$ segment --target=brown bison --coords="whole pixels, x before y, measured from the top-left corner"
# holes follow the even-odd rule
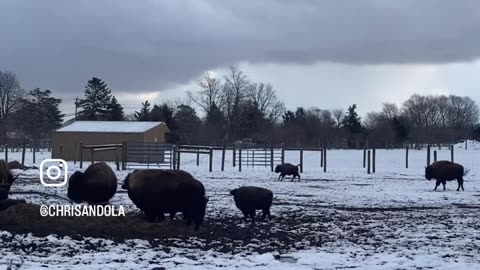
[[[437,161],[426,167],[425,172],[425,178],[429,180],[436,179],[436,185],[434,189],[435,191],[440,184],[440,182],[443,186],[443,190],[445,190],[446,181],[457,180],[458,184],[457,192],[461,187],[464,191],[463,182],[464,182],[463,177],[465,175],[464,168],[462,165],[448,161]]]
[[[263,210],[263,220],[268,215],[269,218],[271,218],[270,209],[273,199],[273,195],[272,191],[264,188],[252,186],[244,186],[239,188],[231,190],[230,194],[234,196],[234,200],[236,205],[242,212],[246,221],[249,215],[254,223],[255,211],[258,210]]]
[[[81,202],[87,202],[90,204],[107,204],[117,191],[117,179],[112,169],[104,162],[99,163],[95,163],[89,166],[83,173],[79,171],[75,172],[69,179],[68,186],[68,198],[78,203]]]
[[[149,221],[154,221],[155,219],[164,220],[164,213],[170,213],[172,219],[176,212],[181,212],[188,225],[194,222],[195,230],[198,230],[204,219],[208,198],[205,197],[205,189],[202,183],[194,178],[191,174],[181,170],[171,170],[147,169],[145,170],[138,170],[133,172],[127,176],[122,187],[128,190],[128,196],[137,207],[142,210]]]
[[[277,165],[275,169],[275,173],[280,173],[279,177],[278,178],[279,181],[283,180],[283,178],[287,175],[293,175],[293,178],[290,180],[292,181],[296,178],[294,177],[298,177],[298,181],[300,181],[299,168],[300,164],[296,165],[296,166],[292,164],[288,163],[282,163],[284,164]]]
[[[3,200],[8,198],[8,193],[9,195],[10,188],[15,179],[9,170],[8,163],[4,160],[0,160],[0,200]]]

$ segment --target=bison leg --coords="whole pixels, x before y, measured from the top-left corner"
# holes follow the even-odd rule
[[[241,210],[244,216],[244,220],[246,223],[249,214],[248,213],[247,211]]]
[[[297,173],[298,181],[299,183],[301,179],[299,174]]]
[[[145,217],[148,222],[152,222],[155,221],[155,216],[152,212],[148,211],[144,211]]]
[[[445,192],[446,188],[446,180],[442,180],[443,189]]]
[[[436,191],[438,186],[440,185],[441,181],[437,180],[436,183],[436,187],[435,185],[434,191]]]
[[[464,191],[463,182],[464,182],[463,177],[461,177],[457,179],[458,183],[458,186],[457,191],[461,190],[460,189],[461,187],[463,192]]]
[[[163,212],[161,214],[160,212],[157,216],[159,220],[160,221],[164,221],[165,220],[165,216]]]
[[[262,219],[264,220],[268,215],[268,217],[270,220],[271,218],[270,212],[268,208],[264,209],[263,210],[263,215]]]
[[[295,174],[294,174],[290,182],[293,182],[296,176]]]
[[[255,214],[256,216],[255,210],[253,210],[248,214],[250,214],[252,221],[252,223],[255,223]]]
[[[281,181],[282,174],[280,174],[277,180],[280,181]]]
[[[170,219],[173,220],[175,217],[176,213],[174,212],[170,212],[169,215],[170,215]]]

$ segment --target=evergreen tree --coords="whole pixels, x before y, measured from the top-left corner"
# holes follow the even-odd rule
[[[20,109],[15,112],[15,122],[18,128],[28,137],[34,139],[42,139],[49,136],[50,132],[60,127],[63,121],[64,114],[61,113],[58,107],[62,100],[50,96],[51,94],[51,90],[45,90],[43,91],[37,88],[28,93],[28,97],[21,99]]]
[[[201,121],[197,115],[195,110],[191,107],[187,105],[178,105],[177,111],[174,117],[174,121],[177,125],[176,132],[180,142],[181,143],[189,144],[194,143],[199,143],[193,140],[198,136],[201,125]]]
[[[174,108],[171,108],[167,103],[163,103],[163,104],[159,106],[155,104],[151,111],[150,118],[151,121],[160,121],[165,123],[169,129],[173,132],[176,130],[176,124],[174,118]]]
[[[350,130],[350,132],[354,134],[359,133],[363,130],[361,123],[361,119],[358,115],[356,111],[356,104],[353,104],[353,105],[349,107],[347,112],[343,120],[343,125]]]
[[[80,118],[84,120],[99,120],[107,118],[108,110],[109,106],[111,103],[111,92],[106,83],[98,78],[94,77],[86,84],[84,94],[85,98],[79,101],[79,106],[84,109],[80,114]]]
[[[124,119],[124,114],[123,107],[118,103],[117,99],[113,96],[108,107],[107,120],[112,121],[123,121]]]
[[[221,110],[217,107],[215,103],[213,103],[206,116],[204,126],[205,130],[202,135],[206,136],[205,138],[205,142],[211,144],[217,144],[221,142],[224,138],[225,134],[226,120],[224,115]]]
[[[142,102],[142,107],[140,111],[138,113],[136,110],[134,115],[136,120],[139,121],[150,121],[151,117],[150,106],[150,104],[147,99],[145,102]]]

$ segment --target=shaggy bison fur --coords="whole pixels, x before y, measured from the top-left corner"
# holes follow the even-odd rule
[[[142,210],[149,221],[154,221],[155,219],[164,220],[164,213],[170,213],[172,219],[176,212],[181,212],[188,225],[193,222],[195,226],[195,230],[198,230],[204,219],[208,198],[205,197],[205,189],[202,183],[194,178],[190,173],[180,170],[145,169],[147,170],[138,170],[128,175],[122,187],[128,190],[128,196],[137,207]]]
[[[287,175],[293,175],[293,178],[290,180],[292,181],[296,178],[294,177],[298,177],[298,181],[300,181],[299,168],[300,164],[296,165],[296,166],[292,164],[288,163],[284,163],[284,164],[277,165],[275,169],[275,173],[280,173],[278,180],[281,181]]]
[[[8,198],[8,193],[9,195],[10,188],[15,179],[9,170],[8,163],[4,161],[6,160],[0,160],[0,200],[3,200]]]
[[[464,190],[463,183],[464,182],[463,177],[465,175],[464,168],[462,165],[448,161],[437,161],[426,167],[425,172],[425,178],[429,180],[436,179],[436,184],[434,189],[435,191],[440,184],[443,184],[443,189],[445,190],[446,181],[457,180],[458,184],[457,192],[461,189]]]
[[[268,215],[269,218],[271,218],[270,209],[273,199],[273,195],[272,191],[264,188],[252,186],[244,186],[239,188],[231,190],[230,194],[234,196],[234,200],[237,207],[241,210],[244,215],[246,221],[249,215],[254,223],[255,211],[258,210],[263,210],[263,219]]]
[[[111,168],[104,162],[99,163],[95,163],[89,166],[83,173],[79,171],[76,172],[70,177],[68,185],[68,198],[76,202],[87,202],[90,204],[107,204],[117,191],[117,179],[115,174]]]

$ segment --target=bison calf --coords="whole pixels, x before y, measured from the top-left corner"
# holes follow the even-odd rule
[[[246,221],[249,215],[254,223],[255,211],[258,210],[263,210],[263,220],[268,215],[269,218],[271,218],[270,209],[273,199],[273,194],[270,190],[263,188],[252,186],[244,186],[230,191],[230,194],[234,196],[234,200],[237,207],[241,210],[244,215]]]
[[[289,163],[285,163],[283,164],[277,165],[275,169],[275,173],[280,173],[278,180],[281,181],[287,175],[293,175],[293,178],[290,180],[292,181],[296,178],[294,177],[298,177],[298,181],[300,181],[299,168],[300,164],[296,165],[296,166]]]
[[[425,178],[429,180],[436,179],[436,184],[434,189],[435,191],[440,184],[443,184],[443,190],[445,190],[446,181],[457,180],[458,184],[457,192],[461,189],[464,190],[463,183],[464,182],[463,177],[465,175],[464,168],[462,165],[448,161],[437,161],[426,167],[425,172]]]
[[[79,171],[75,172],[70,178],[68,184],[68,198],[76,202],[81,202],[85,201],[91,204],[102,204],[106,203],[115,195],[117,188],[117,179],[115,174],[111,168],[104,161],[99,163],[95,163],[89,166],[83,173]]]

